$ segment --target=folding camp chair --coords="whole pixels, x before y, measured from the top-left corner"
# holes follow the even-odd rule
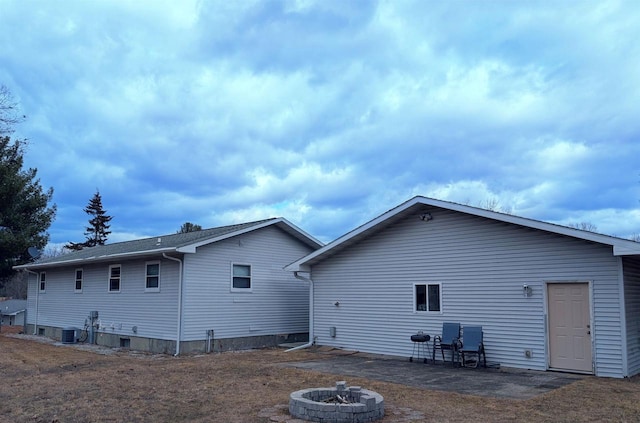
[[[482,357],[484,367],[486,367],[486,356],[483,341],[483,335],[482,326],[465,326],[463,330],[463,338],[462,347],[459,349],[462,357],[462,367],[468,367],[477,368]]]
[[[443,363],[446,362],[444,351],[447,350],[451,352],[451,360],[452,364],[455,364],[458,353],[458,346],[460,335],[460,323],[447,323],[443,323],[442,335],[435,335],[433,343],[433,351],[432,358],[435,364],[436,349],[440,349],[442,356]]]

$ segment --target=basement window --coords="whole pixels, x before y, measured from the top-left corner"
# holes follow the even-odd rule
[[[231,291],[242,292],[250,292],[252,288],[251,279],[251,266],[244,264],[232,264],[232,282]]]
[[[414,312],[441,312],[441,284],[414,284]]]
[[[116,293],[120,292],[121,278],[121,265],[110,265],[109,268],[109,282],[108,291]]]

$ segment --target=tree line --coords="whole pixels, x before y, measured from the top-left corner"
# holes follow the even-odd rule
[[[28,145],[28,140],[14,136],[16,127],[26,119],[8,88],[0,84],[0,295],[8,293],[18,297],[26,297],[26,286],[21,286],[17,295],[13,286],[7,289],[6,284],[17,277],[13,267],[31,262],[35,259],[33,251],[43,251],[49,242],[50,237],[48,231],[56,216],[57,207],[53,200],[53,187],[43,188],[37,173],[37,168],[24,168],[24,155]],[[81,242],[69,242],[60,250],[56,250],[52,254],[57,255],[105,244],[110,234],[110,223],[113,217],[107,214],[103,206],[100,191],[97,190],[84,209],[90,217],[84,233],[86,239]],[[186,221],[177,232],[183,233],[201,230],[202,226]]]
[[[14,136],[15,126],[27,118],[19,112],[18,105],[5,85],[0,85],[0,292],[4,290],[5,284],[14,274],[13,266],[24,264],[34,260],[29,252],[34,250],[29,248],[42,249],[47,245],[49,238],[47,231],[56,216],[56,205],[52,203],[53,188],[44,189],[37,176],[37,168],[24,168],[24,153],[29,141]]]

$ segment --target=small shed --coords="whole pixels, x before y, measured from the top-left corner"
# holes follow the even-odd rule
[[[11,299],[0,302],[0,322],[2,326],[23,326],[25,322],[25,317],[27,306],[27,300]]]

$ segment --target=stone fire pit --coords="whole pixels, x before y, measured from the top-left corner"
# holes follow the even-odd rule
[[[292,416],[304,420],[323,423],[363,423],[370,422],[380,419],[384,416],[384,401],[382,396],[376,392],[356,387],[347,387],[344,381],[336,382],[336,388],[315,388],[299,390],[290,394],[289,411]]]

